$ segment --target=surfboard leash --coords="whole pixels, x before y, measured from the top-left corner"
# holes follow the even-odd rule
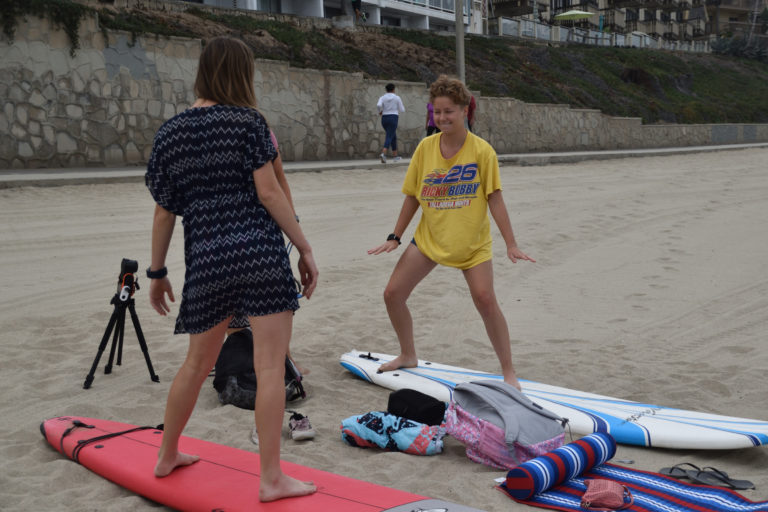
[[[83,448],[97,442],[109,439],[127,434],[144,430],[163,430],[163,424],[156,426],[145,426],[137,427],[123,431],[111,433],[87,439],[78,440],[76,445],[73,449],[71,454],[69,455],[71,459],[79,464],[79,455]],[[95,426],[86,424],[78,420],[73,420],[73,426],[68,429],[62,434],[61,441],[61,453],[67,455],[64,451],[64,438],[68,436],[75,428],[95,428]]]
[[[94,425],[88,425],[84,423],[79,420],[72,420],[73,425],[69,429],[65,430],[60,439],[60,452],[66,455],[64,449],[64,440],[74,429],[79,428],[94,428]]]

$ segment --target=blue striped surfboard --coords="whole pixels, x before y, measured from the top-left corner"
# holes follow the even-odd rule
[[[559,415],[569,419],[570,429],[575,433],[585,435],[595,432],[610,433],[618,443],[641,446],[680,449],[731,449],[758,446],[768,443],[768,421],[741,418],[691,411],[632,401],[568,389],[521,379],[522,390],[531,400]],[[444,401],[450,401],[454,386],[460,383],[489,379],[503,379],[500,375],[420,360],[418,367],[401,369],[377,374],[378,366],[395,358],[387,354],[353,351],[341,355],[341,365],[359,378],[392,390],[407,388],[415,389]]]

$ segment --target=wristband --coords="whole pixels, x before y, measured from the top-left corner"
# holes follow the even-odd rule
[[[147,268],[146,273],[147,278],[152,279],[161,279],[167,276],[168,271],[166,266],[158,270],[151,270],[151,266]]]
[[[402,244],[401,243],[400,237],[393,233],[392,233],[388,235],[387,240],[387,241],[391,241],[393,240],[398,242],[398,245]]]

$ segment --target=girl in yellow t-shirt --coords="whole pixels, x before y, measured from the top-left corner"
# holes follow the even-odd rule
[[[417,366],[412,318],[406,302],[413,289],[438,264],[455,267],[462,270],[475,305],[483,320],[490,340],[500,362],[505,382],[520,388],[512,362],[509,330],[494,293],[489,210],[506,243],[508,256],[514,264],[517,260],[536,261],[518,249],[502,195],[496,152],[486,141],[467,131],[465,124],[471,94],[461,81],[441,76],[430,86],[430,101],[433,105],[435,122],[441,132],[423,139],[411,159],[402,190],[406,196],[393,233],[389,235],[386,242],[368,251],[369,255],[394,251],[400,244],[400,238],[420,206],[423,214],[414,237],[397,264],[384,291],[385,304],[401,348],[400,356],[380,367],[381,372]]]

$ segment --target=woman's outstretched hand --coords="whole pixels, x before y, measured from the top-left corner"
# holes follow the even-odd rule
[[[367,251],[369,255],[377,255],[386,252],[390,252],[398,248],[400,244],[395,240],[390,240],[378,246]]]
[[[516,246],[507,248],[507,254],[510,260],[515,263],[519,260],[526,260],[531,262],[535,262],[535,260],[527,255],[523,252]]]
[[[165,277],[160,279],[150,279],[150,286],[149,295],[150,305],[162,316],[166,316],[169,311],[170,313],[170,308],[166,300],[166,294],[172,303],[176,301],[173,293],[172,286],[168,277]]]
[[[319,273],[312,252],[308,251],[309,252],[300,253],[298,264],[298,269],[302,286],[302,294],[308,299],[310,299],[317,284]]]

